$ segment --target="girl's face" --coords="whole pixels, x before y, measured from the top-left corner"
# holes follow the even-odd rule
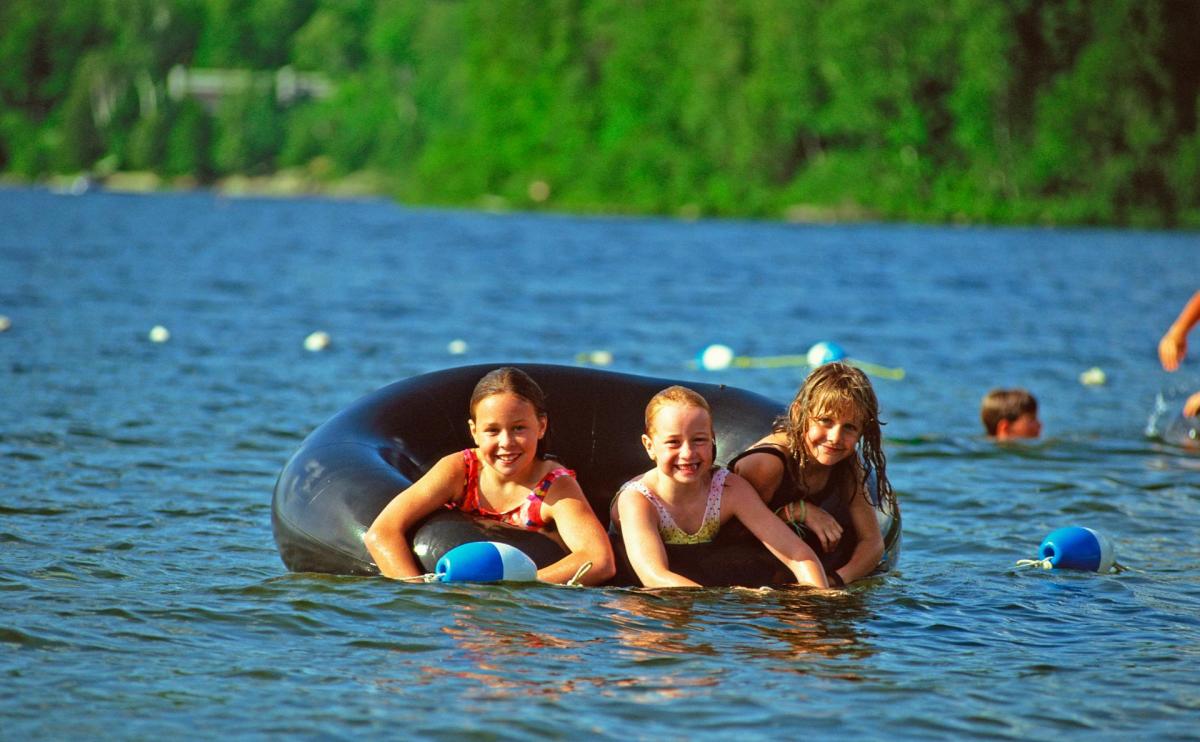
[[[861,416],[848,404],[836,410],[828,410],[810,417],[804,437],[805,446],[810,459],[824,466],[832,466],[842,461],[855,452],[863,427]]]
[[[690,483],[698,481],[713,466],[714,452],[712,422],[709,413],[701,407],[668,404],[659,409],[653,416],[650,434],[641,436],[647,452],[661,474],[679,483]]]
[[[547,424],[546,417],[538,415],[535,407],[525,399],[510,393],[502,393],[486,397],[478,402],[474,410],[474,419],[469,421],[470,432],[478,449],[481,461],[505,477],[517,476],[535,463],[538,441],[545,435]]]

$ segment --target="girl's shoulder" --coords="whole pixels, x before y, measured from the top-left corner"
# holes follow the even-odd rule
[[[731,470],[725,469],[714,470],[714,477],[718,476],[718,472],[724,471],[723,488],[726,495],[730,493],[742,492],[754,494],[755,491],[749,480]]]
[[[791,455],[791,447],[792,443],[787,434],[783,432],[773,432],[758,441],[753,448],[766,449],[770,449],[787,455]]]
[[[637,490],[648,489],[653,492],[653,481],[656,470],[649,470],[633,477],[622,484],[618,490],[618,494],[622,493],[629,490]]]
[[[531,489],[544,498],[552,496],[557,497],[576,493],[583,494],[578,484],[575,471],[565,466],[556,459],[542,459],[538,464],[534,473],[537,478],[537,482]]]
[[[445,472],[451,472],[456,471],[465,472],[471,467],[473,461],[477,465],[479,460],[475,449],[468,448],[444,455],[436,462],[432,468],[441,470]]]
[[[640,493],[645,492],[653,492],[645,485],[645,479],[654,473],[654,469],[642,474],[636,475],[622,484],[612,498],[609,505],[610,521],[619,526],[619,508],[622,503],[629,503],[634,507],[639,509],[652,507],[648,498]]]
[[[785,440],[780,443],[773,435],[762,439],[737,455],[731,460],[729,466],[744,471],[748,468],[752,469],[770,471],[781,470],[786,467],[786,463],[790,458],[790,451]]]

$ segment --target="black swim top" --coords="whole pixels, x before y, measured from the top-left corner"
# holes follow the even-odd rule
[[[733,470],[738,461],[747,456],[759,453],[767,453],[779,459],[783,465],[783,476],[778,487],[771,496],[768,505],[770,509],[775,510],[787,504],[801,499],[818,505],[825,503],[835,493],[832,476],[822,489],[814,493],[803,493],[795,477],[793,463],[782,449],[774,445],[765,444],[750,448],[734,457],[726,467]]]
[[[800,535],[818,556],[827,572],[835,570],[848,562],[858,541],[857,533],[850,517],[847,497],[842,497],[832,472],[830,479],[819,492],[802,494],[787,453],[774,445],[767,444],[751,448],[739,454],[729,462],[728,468],[732,470],[740,458],[757,453],[769,453],[782,461],[784,473],[781,482],[770,498],[768,505],[772,512],[799,499],[819,506],[843,526],[843,536],[833,551],[825,552],[817,536],[806,528]],[[749,533],[747,529],[736,530],[728,525],[721,528],[721,535],[729,531],[732,539],[736,533],[747,539]]]

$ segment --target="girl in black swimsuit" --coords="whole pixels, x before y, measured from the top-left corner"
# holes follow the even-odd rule
[[[831,584],[847,584],[874,571],[883,555],[884,543],[874,509],[895,513],[895,495],[887,477],[877,399],[868,378],[861,370],[840,361],[819,366],[804,381],[785,414],[777,419],[770,434],[729,462],[729,468],[749,480],[764,501],[803,536],[821,557]]]

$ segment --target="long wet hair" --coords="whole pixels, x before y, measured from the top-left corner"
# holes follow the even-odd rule
[[[864,372],[844,362],[831,362],[815,368],[804,381],[785,414],[776,419],[772,432],[785,434],[788,442],[789,462],[797,484],[803,481],[801,473],[811,459],[804,438],[811,420],[832,412],[852,412],[861,419],[862,430],[857,447],[858,456],[850,456],[832,468],[830,482],[849,499],[865,486],[869,471],[875,471],[879,503],[887,509],[895,508],[895,495],[886,474],[886,461],[882,448],[882,433],[878,402],[871,383]]]
[[[544,392],[538,384],[523,370],[513,367],[502,367],[490,371],[478,381],[471,395],[469,405],[469,418],[474,422],[476,408],[479,403],[486,398],[499,394],[512,394],[526,401],[533,407],[538,418],[548,419]],[[539,440],[536,451],[537,459],[546,458],[545,446],[550,433],[548,427],[546,434]]]

